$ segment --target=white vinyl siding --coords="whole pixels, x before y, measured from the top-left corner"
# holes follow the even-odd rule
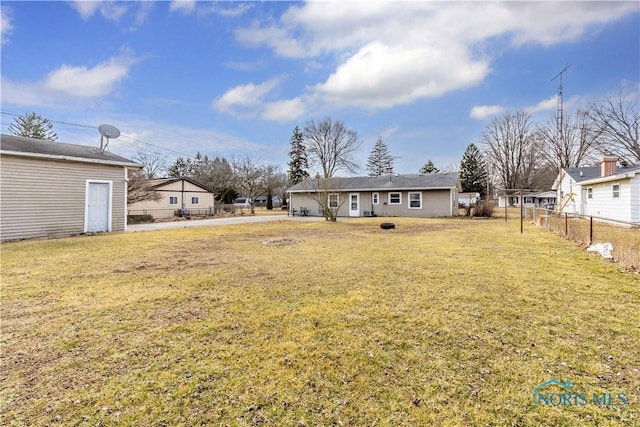
[[[85,203],[87,180],[108,181],[113,182],[111,198],[112,231],[125,231],[125,196],[126,192],[125,171],[124,166],[114,166],[77,162],[39,159],[8,155],[3,155],[0,171],[0,191],[2,195],[1,212],[2,223],[1,240],[8,240],[39,237],[61,237],[84,232],[85,222]]]
[[[634,197],[632,191],[632,180],[630,179],[615,183],[618,187],[618,197],[613,196],[613,183],[607,182],[591,185],[592,191],[592,199],[587,199],[586,210],[586,214],[604,218],[615,219],[623,221],[634,221],[632,214],[632,205]],[[638,198],[640,194],[636,194],[634,198]]]

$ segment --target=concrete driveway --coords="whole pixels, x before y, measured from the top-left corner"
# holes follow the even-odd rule
[[[265,216],[245,216],[221,218],[216,218],[197,220],[188,220],[164,222],[155,223],[133,224],[127,226],[127,232],[133,232],[181,228],[194,227],[211,226],[237,224],[254,223],[283,220],[294,221],[313,221],[326,220],[322,217],[293,217],[281,215],[269,215]]]

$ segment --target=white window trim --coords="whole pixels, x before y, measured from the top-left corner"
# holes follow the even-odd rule
[[[388,204],[391,205],[401,205],[402,203],[402,192],[389,192],[388,195]],[[399,201],[396,203],[391,202],[391,195],[394,194],[398,194],[399,196]]]
[[[408,195],[408,206],[407,204],[408,209],[422,209],[423,205],[423,196],[422,192],[409,192]],[[420,207],[412,207],[411,204],[411,195],[414,194],[418,194],[419,196]]]
[[[85,209],[84,224],[84,233],[87,233],[88,229],[89,213],[89,188],[90,184],[109,184],[108,216],[107,232],[112,232],[113,194],[113,181],[109,180],[86,180],[85,193]],[[126,215],[125,217],[125,223],[126,221]]]
[[[170,206],[174,205],[178,205],[178,197],[176,196],[169,196],[169,204]],[[171,199],[174,198],[175,198],[176,202],[175,203],[171,203]]]
[[[372,204],[374,205],[378,205],[380,199],[379,194],[378,192],[374,192],[373,194],[372,192]]]
[[[615,198],[620,198],[621,187],[619,183],[617,184],[612,184],[612,197]],[[617,191],[615,189],[616,185],[618,187]],[[616,194],[617,193],[617,196]]]
[[[339,208],[340,204],[339,199],[339,194],[337,193],[331,193],[328,195],[327,206],[328,208],[335,209]],[[336,196],[336,206],[331,206],[331,196]]]
[[[592,187],[588,187],[587,190],[587,197],[588,199],[592,199],[593,197],[593,189]]]
[[[197,196],[191,196],[191,204],[194,205],[198,205],[199,203],[199,197]],[[195,198],[195,202],[194,200]]]

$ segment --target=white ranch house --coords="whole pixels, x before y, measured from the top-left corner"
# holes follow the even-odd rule
[[[558,207],[562,212],[592,216],[608,219],[640,224],[640,165],[618,166],[618,158],[609,156],[602,159],[599,167],[564,168],[557,177],[552,188],[557,191],[559,203]]]

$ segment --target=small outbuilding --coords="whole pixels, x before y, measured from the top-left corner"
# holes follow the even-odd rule
[[[7,135],[0,135],[0,190],[1,194],[0,209],[1,220],[0,237],[2,241],[44,237],[59,237],[85,233],[120,231],[126,230],[127,187],[128,170],[141,170],[142,165],[96,147],[69,144]]]

